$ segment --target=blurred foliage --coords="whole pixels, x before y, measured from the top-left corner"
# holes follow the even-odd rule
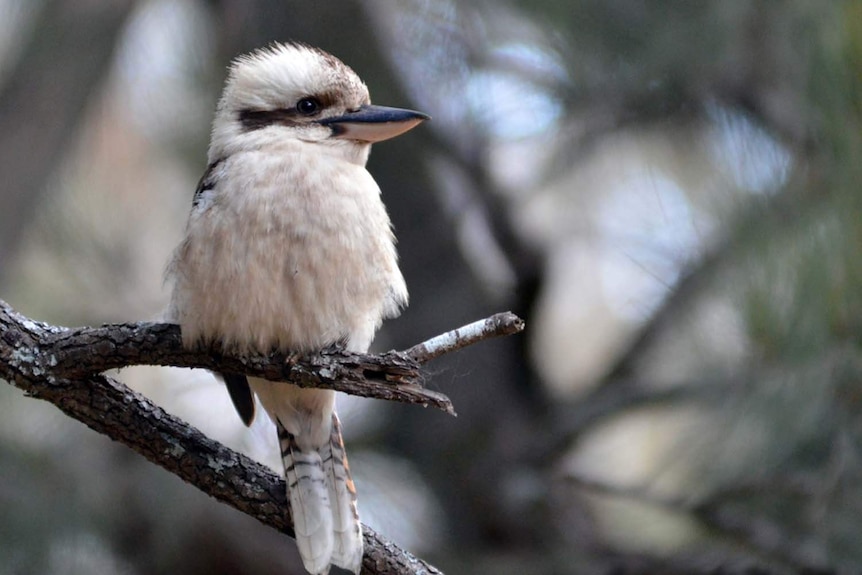
[[[720,573],[860,570],[862,399],[862,194],[862,4],[856,1],[758,0],[610,0],[552,1],[360,0],[332,3],[147,0],[113,5],[45,0],[28,4],[0,2],[0,35],[0,151],[7,150],[0,213],[0,296],[32,317],[71,324],[156,317],[168,296],[160,286],[164,263],[179,238],[195,183],[203,167],[209,118],[230,57],[271,41],[293,38],[330,50],[358,71],[379,103],[410,106],[430,113],[435,120],[393,144],[376,146],[370,164],[395,222],[412,307],[380,332],[378,347],[402,347],[495,311],[510,308],[528,320],[525,336],[480,345],[433,365],[429,384],[451,395],[460,416],[454,420],[402,406],[340,399],[364,519],[451,573]],[[7,388],[0,393],[0,573],[300,573],[291,542],[210,501],[144,461]],[[222,441],[275,466],[273,432],[263,423],[246,431],[232,414],[225,393],[202,373],[129,369],[129,383]]]

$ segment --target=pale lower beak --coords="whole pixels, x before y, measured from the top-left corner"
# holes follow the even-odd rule
[[[420,112],[404,109],[380,106],[366,105],[355,111],[346,113],[341,116],[320,120],[319,123],[330,127],[332,131],[332,137],[373,143],[389,139],[404,133],[426,120],[431,119],[428,115]]]

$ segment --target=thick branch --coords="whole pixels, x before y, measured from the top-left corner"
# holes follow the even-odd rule
[[[333,350],[295,359],[278,353],[260,357],[242,356],[205,350],[191,351],[183,349],[177,325],[143,323],[72,329],[35,322],[15,312],[0,299],[0,378],[6,379],[31,396],[52,402],[67,414],[98,432],[122,443],[211,496],[287,534],[293,535],[283,480],[262,465],[218,443],[120,383],[98,373],[107,369],[144,364],[196,367],[246,374],[308,387],[322,387],[365,396],[438,407],[454,413],[447,397],[421,388],[420,364],[448,351],[492,336],[521,331],[524,322],[514,316],[483,321],[487,329],[461,328],[405,351],[377,355],[351,354]],[[432,574],[441,572],[364,526],[365,551],[362,574]],[[461,342],[442,350],[433,342],[440,339]],[[418,353],[417,349],[436,350]]]
[[[291,536],[293,532],[287,501],[284,481],[265,466],[210,439],[193,427],[173,416],[121,383],[105,376],[96,375],[77,380],[59,380],[31,379],[18,375],[14,380],[15,385],[34,397],[52,402],[68,415],[84,423],[92,429],[128,446],[148,459],[209,495]],[[365,547],[362,574],[398,574],[441,573],[436,569],[399,547],[363,524]]]
[[[275,352],[267,356],[251,356],[223,353],[220,349],[188,350],[183,348],[178,325],[156,323],[112,324],[99,327],[67,328],[38,324],[16,314],[5,304],[0,304],[0,324],[28,322],[31,327],[39,331],[31,335],[38,343],[40,352],[32,358],[35,370],[58,378],[75,379],[112,369],[136,365],[152,365],[201,368],[230,373],[240,373],[276,381],[285,381],[301,387],[325,388],[361,396],[436,407],[454,415],[452,404],[445,395],[423,388],[419,362],[401,353],[393,351],[378,355],[358,354],[335,350],[329,350],[307,356],[295,357]]]

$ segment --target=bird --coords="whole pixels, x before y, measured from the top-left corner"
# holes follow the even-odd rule
[[[336,345],[353,352],[367,352],[383,320],[398,316],[408,301],[407,287],[398,263],[393,228],[377,184],[365,167],[372,143],[399,136],[431,117],[415,110],[371,105],[368,88],[351,68],[327,52],[300,42],[274,43],[232,60],[213,121],[206,169],[195,191],[184,234],[167,267],[167,278],[173,282],[168,317],[180,326],[184,347],[216,346],[238,353],[312,353]],[[325,575],[333,564],[358,574],[362,564],[363,540],[352,479],[335,406],[335,392],[227,373],[221,374],[235,408],[246,426],[255,419],[255,396],[276,426],[296,543],[306,571]]]

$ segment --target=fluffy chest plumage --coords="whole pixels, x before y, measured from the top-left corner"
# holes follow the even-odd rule
[[[210,190],[204,191],[191,215],[185,240],[178,249],[171,270],[176,279],[173,308],[187,341],[220,340],[230,346],[267,351],[273,347],[294,351],[315,349],[343,339],[353,349],[366,350],[383,318],[393,316],[406,301],[406,288],[398,267],[390,223],[375,182],[363,167],[326,156],[294,150],[290,153],[247,152],[233,155],[219,165]]]

